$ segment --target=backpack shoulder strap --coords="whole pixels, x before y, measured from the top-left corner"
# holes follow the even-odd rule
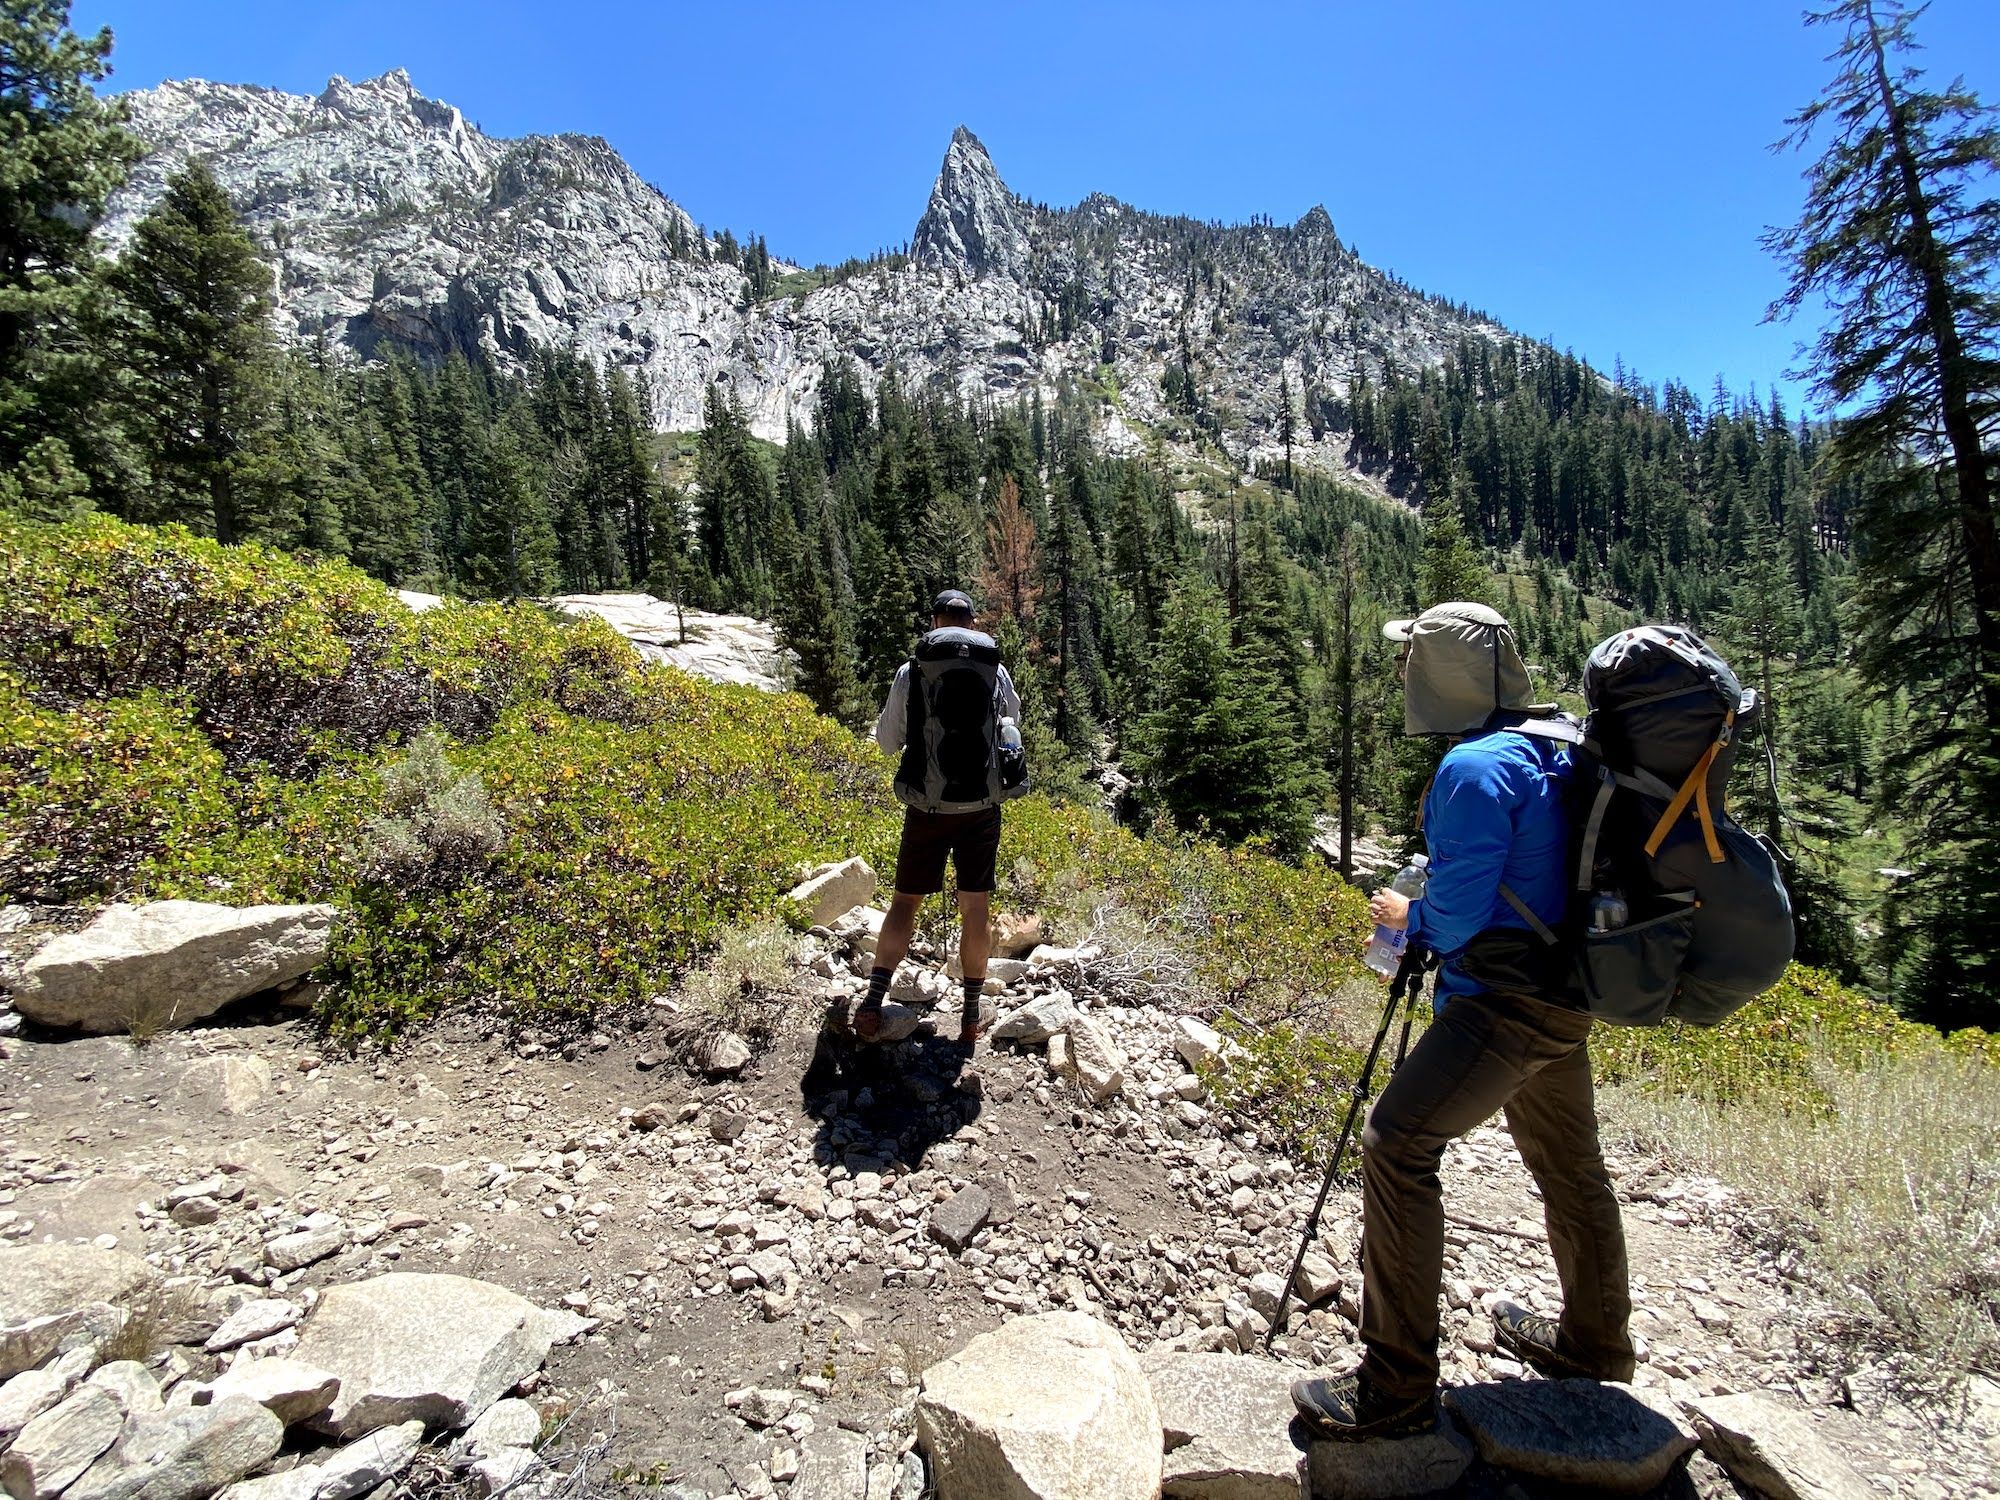
[[[1503,882],[1498,889],[1500,895],[1538,938],[1546,945],[1555,946],[1560,941],[1554,931],[1533,912],[1522,899]]]

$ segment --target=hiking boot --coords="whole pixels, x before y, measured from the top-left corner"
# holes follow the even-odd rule
[[[864,1000],[854,1013],[851,1020],[852,1031],[861,1040],[873,1043],[878,1037],[882,1018],[883,1002],[880,998],[869,997]]]
[[[1496,1344],[1500,1349],[1549,1378],[1602,1378],[1600,1372],[1563,1351],[1560,1343],[1558,1323],[1510,1302],[1495,1303],[1492,1313]]]
[[[1436,1429],[1438,1422],[1436,1394],[1434,1390],[1412,1401],[1388,1396],[1357,1372],[1340,1378],[1299,1380],[1291,1386],[1291,1396],[1299,1415],[1317,1435],[1339,1441],[1358,1441],[1371,1438],[1394,1439],[1419,1436]]]

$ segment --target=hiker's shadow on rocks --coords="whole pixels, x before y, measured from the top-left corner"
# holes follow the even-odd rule
[[[819,1124],[815,1140],[816,1157],[823,1165],[859,1157],[920,1167],[932,1149],[978,1117],[981,1107],[978,1074],[967,1069],[973,1050],[955,1039],[933,1035],[927,1022],[905,1041],[871,1043],[860,1041],[836,1015],[820,1032],[800,1085],[804,1108]]]

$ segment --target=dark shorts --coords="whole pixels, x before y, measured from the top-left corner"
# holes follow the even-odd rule
[[[946,856],[950,855],[959,892],[990,892],[995,888],[997,854],[1001,829],[1001,808],[997,807],[966,813],[930,813],[907,808],[895,869],[894,890],[901,894],[928,895],[942,891]]]

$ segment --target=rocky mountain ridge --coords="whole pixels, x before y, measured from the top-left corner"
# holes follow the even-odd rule
[[[680,205],[640,178],[605,140],[578,135],[493,138],[396,71],[356,84],[337,76],[314,98],[251,86],[180,80],[128,95],[133,127],[153,148],[113,203],[101,232],[114,252],[186,158],[206,155],[274,266],[281,324],[301,338],[323,337],[366,354],[388,344],[429,356],[477,346],[516,362],[536,344],[573,345],[608,366],[646,372],[663,430],[698,428],[705,388],[720,381],[739,395],[758,435],[780,440],[791,422],[809,423],[824,363],[851,358],[871,386],[892,368],[910,385],[941,381],[970,399],[1004,399],[1077,381],[1093,394],[1101,437],[1116,451],[1205,430],[1241,461],[1276,456],[1281,377],[1293,392],[1302,460],[1339,468],[1346,450],[1324,419],[1358,370],[1435,363],[1463,336],[1502,337],[1497,324],[1423,296],[1359,260],[1318,207],[1291,225],[1224,226],[1146,213],[1099,194],[1063,210],[1035,206],[1009,190],[980,140],[962,126],[954,135],[907,255],[819,276],[778,261],[779,294],[753,301],[746,279]],[[1188,393],[1172,401],[1162,381],[1176,365],[1193,377]]]

